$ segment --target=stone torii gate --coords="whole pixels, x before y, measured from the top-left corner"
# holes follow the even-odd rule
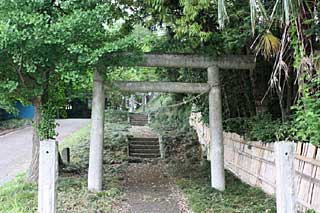
[[[194,55],[162,54],[143,54],[143,61],[136,66],[149,67],[162,67],[185,68],[198,68],[207,69],[208,79],[208,83],[192,83],[170,82],[115,82],[114,86],[122,91],[139,92],[160,92],[183,93],[198,93],[209,92],[209,110],[210,144],[211,176],[211,183],[212,187],[223,192],[225,188],[224,160],[222,118],[221,89],[219,79],[219,69],[243,69],[247,70],[255,68],[255,61],[253,56],[237,55],[218,57],[214,57]],[[90,143],[89,170],[88,173],[88,190],[97,192],[102,190],[103,169],[102,168],[104,131],[105,87],[102,75],[97,70],[94,73],[93,91],[92,112],[92,121]]]

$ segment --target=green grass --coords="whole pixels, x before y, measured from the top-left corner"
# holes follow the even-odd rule
[[[89,142],[90,124],[84,127],[65,139],[60,145],[59,149],[61,150],[66,147],[70,147],[71,157],[71,163],[59,173],[58,184],[58,201],[57,208],[58,212],[112,212],[112,207],[121,197],[123,190],[121,184],[121,175],[127,166],[126,157],[126,150],[127,146],[126,141],[126,137],[128,125],[125,121],[121,123],[106,123],[105,127],[104,158],[104,177],[103,181],[104,187],[104,191],[99,193],[90,193],[87,189],[87,171],[89,159]],[[25,174],[22,174],[13,180],[0,187],[0,212],[24,213],[37,212],[37,184],[25,183]],[[110,118],[107,114],[106,122],[111,122]]]
[[[36,212],[36,205],[37,207],[36,197],[37,189],[36,184],[32,184],[28,183],[25,182],[25,174],[20,174],[13,180],[7,183],[0,187],[0,212],[10,212],[14,213],[19,212]]]
[[[91,193],[87,191],[87,171],[89,159],[89,141],[90,125],[85,126],[74,134],[66,138],[60,145],[60,150],[66,147],[70,147],[71,151],[71,164],[67,167],[59,174],[58,185],[58,212],[112,212],[113,205],[118,203],[121,198],[123,191],[121,184],[121,177],[127,166],[127,149],[126,135],[129,126],[127,122],[126,115],[120,113],[120,118],[116,119],[117,116],[113,114],[106,114],[104,153],[104,191],[100,193]],[[172,161],[168,164],[167,170],[169,174],[176,177],[178,187],[184,192],[192,209],[195,213],[218,212],[275,212],[275,202],[273,198],[265,195],[261,190],[249,186],[243,183],[229,173],[226,173],[226,191],[222,193],[211,188],[208,175],[210,168],[207,163],[200,166],[199,163],[194,163],[187,161],[181,163],[178,159],[176,162]],[[26,175],[22,174],[12,181],[0,187],[0,212],[10,212],[14,213],[37,212],[37,188],[36,184],[29,184],[24,181]]]
[[[200,177],[178,178],[176,182],[179,188],[183,191],[187,198],[188,202],[194,213],[224,212],[241,213],[251,213],[276,212],[275,207],[275,201],[273,197],[267,196],[264,192],[257,188],[252,187],[246,184],[241,182],[238,178],[234,177],[231,173],[227,172],[226,175],[226,189],[224,192],[220,192],[214,189],[210,186],[209,178]]]

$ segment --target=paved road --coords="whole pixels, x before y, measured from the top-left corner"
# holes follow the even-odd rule
[[[0,136],[0,185],[13,178],[19,173],[25,171],[28,167],[31,159],[32,145],[32,130],[31,126],[26,128],[10,133],[6,135]],[[90,120],[88,119],[66,119],[62,120],[58,120],[59,125],[57,128],[58,135],[57,140],[60,141],[64,138],[72,133],[88,124]]]

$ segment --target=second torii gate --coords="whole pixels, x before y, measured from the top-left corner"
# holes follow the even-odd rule
[[[115,82],[114,86],[122,91],[139,92],[160,92],[183,93],[198,93],[209,92],[209,110],[210,144],[211,176],[211,183],[212,187],[223,192],[225,188],[224,159],[224,149],[223,140],[222,117],[221,89],[219,79],[219,69],[245,69],[247,70],[255,68],[255,61],[253,56],[237,55],[227,56],[214,58],[206,56],[192,55],[162,54],[144,54],[141,62],[136,66],[149,67],[164,67],[187,68],[198,68],[207,69],[208,79],[208,83],[192,83],[170,82]],[[96,70],[94,74],[93,90],[92,113],[91,117],[92,121],[90,143],[89,169],[88,174],[88,189],[91,191],[102,191],[102,183],[103,171],[102,167],[103,151],[104,125],[105,93],[104,95],[105,87],[102,75]]]

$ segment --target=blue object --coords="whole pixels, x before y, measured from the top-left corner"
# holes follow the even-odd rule
[[[3,109],[0,109],[0,120],[5,120],[17,118],[18,119],[32,119],[34,118],[35,110],[34,106],[30,105],[25,106],[23,105],[19,102],[16,103],[16,107],[18,110],[18,114],[16,115],[11,114],[7,112]]]
[[[17,102],[16,106],[19,111],[19,112],[17,116],[17,118],[24,119],[32,119],[34,118],[35,110],[34,106],[30,105],[24,106],[19,102]]]

